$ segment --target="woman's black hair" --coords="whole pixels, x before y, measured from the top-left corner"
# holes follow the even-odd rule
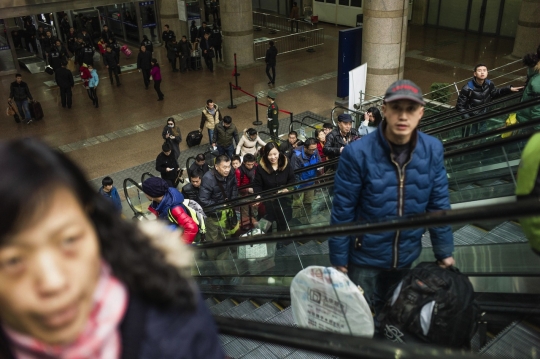
[[[235,160],[241,163],[242,163],[242,160],[240,156],[238,155],[233,155],[231,159],[231,161],[235,161]]]
[[[369,126],[376,127],[378,127],[382,120],[382,115],[377,107],[371,107],[365,112],[373,114],[374,120],[374,121],[369,123]]]
[[[0,208],[0,245],[11,235],[24,228],[33,217],[53,195],[56,189],[61,188],[69,189],[84,208],[97,233],[100,246],[101,257],[110,265],[115,276],[126,285],[130,293],[139,297],[148,303],[161,307],[173,307],[190,311],[194,310],[196,305],[196,297],[190,281],[179,274],[179,270],[166,262],[163,253],[151,245],[149,238],[145,235],[133,224],[124,220],[114,210],[111,203],[92,189],[81,170],[63,154],[53,150],[39,140],[33,139],[24,139],[0,143],[0,170],[2,177],[0,184],[0,194],[3,204]]]
[[[176,125],[175,121],[173,117],[169,117],[167,120],[167,126],[169,122],[171,122],[175,125],[174,126]]]
[[[257,130],[253,129],[254,128],[250,128],[246,131],[249,136],[253,136],[257,135]]]
[[[320,133],[325,131],[322,129],[317,129],[315,132],[315,138],[319,144],[320,142],[319,138],[318,138]]]
[[[152,63],[159,68],[160,67],[158,62],[157,59],[153,58],[151,59],[151,63]]]
[[[261,160],[268,169],[272,169],[272,165],[269,160],[268,157],[269,152],[274,148],[279,151],[279,147],[278,146],[275,142],[268,142],[262,149],[262,156]],[[282,168],[285,164],[286,162],[286,158],[284,154],[280,152],[279,153],[278,164],[278,168]]]

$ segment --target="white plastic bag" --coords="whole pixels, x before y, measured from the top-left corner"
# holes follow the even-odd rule
[[[336,269],[319,266],[311,266],[297,273],[290,287],[292,311],[295,322],[299,327],[335,332],[372,338],[374,332],[374,323],[371,311],[360,289],[344,274]]]

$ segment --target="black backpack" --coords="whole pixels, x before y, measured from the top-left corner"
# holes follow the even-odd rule
[[[435,263],[423,262],[410,271],[388,296],[387,301],[378,318],[380,325],[380,333],[392,341],[402,343],[419,341],[454,348],[466,348],[470,346],[470,341],[476,331],[480,312],[474,297],[474,290],[467,276],[461,274],[457,268],[453,267],[446,269],[440,267]]]

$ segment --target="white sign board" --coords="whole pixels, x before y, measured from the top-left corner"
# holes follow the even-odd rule
[[[177,0],[178,6],[178,10],[179,20],[182,21],[187,21],[186,10],[185,0]]]
[[[360,103],[364,101],[364,97],[366,85],[367,73],[367,63],[365,63],[360,66],[350,71],[349,72],[349,103],[348,108],[353,109],[355,104]],[[362,97],[360,97],[361,95],[362,92]]]

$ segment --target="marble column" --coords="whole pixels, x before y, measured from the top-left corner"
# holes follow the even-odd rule
[[[517,27],[516,35],[512,55],[521,59],[525,54],[535,52],[540,43],[540,0],[522,0],[520,12]]]
[[[408,0],[364,0],[363,6],[364,21],[363,26],[362,63],[367,63],[367,73],[366,94],[374,96],[382,96],[391,83],[403,77],[407,34]]]
[[[254,63],[253,46],[253,27],[252,0],[228,0],[220,2],[223,42],[223,54],[226,66],[234,66],[234,53],[236,53],[238,66],[244,66]]]
[[[170,30],[174,32],[176,36],[178,41],[180,41],[182,36],[185,35],[189,37],[187,21],[179,21],[178,6],[178,2],[175,0],[162,0],[158,2],[161,21],[161,28],[156,28],[156,33],[161,43],[161,35],[163,31],[163,25],[169,25]]]

